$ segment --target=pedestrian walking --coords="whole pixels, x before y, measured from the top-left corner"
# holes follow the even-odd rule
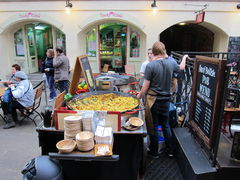
[[[54,78],[56,85],[56,86],[60,92],[66,91],[66,93],[68,93],[69,83],[69,71],[70,69],[69,60],[64,54],[62,49],[58,48],[56,48],[56,56],[53,61],[54,73]]]
[[[54,69],[53,65],[54,51],[53,49],[48,49],[46,53],[46,58],[44,62],[42,64],[42,68],[41,68],[43,73],[45,73],[47,82],[48,82],[48,86],[50,91],[49,100],[49,102],[53,101],[56,97],[56,94],[54,82]]]

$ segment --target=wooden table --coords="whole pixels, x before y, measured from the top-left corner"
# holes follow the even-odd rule
[[[0,98],[2,98],[1,97],[5,91],[6,89],[6,87],[2,88],[0,88]],[[0,114],[0,117],[4,119],[5,118],[1,115],[3,114]],[[0,103],[1,103],[1,99],[0,99]],[[0,105],[1,108],[1,104]]]
[[[240,113],[240,108],[224,108],[224,113],[225,111],[224,118],[224,130],[227,130],[225,129],[227,124],[229,125],[229,132],[231,137],[233,137],[231,130],[232,121],[233,117],[236,113]]]
[[[0,98],[2,96],[6,89],[5,86],[4,88],[0,88]]]

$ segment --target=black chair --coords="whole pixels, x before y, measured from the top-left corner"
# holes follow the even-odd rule
[[[42,80],[38,85],[33,88],[35,90],[34,101],[33,105],[31,107],[27,107],[23,109],[20,110],[23,116],[23,117],[19,122],[20,126],[22,124],[23,120],[28,119],[30,119],[35,125],[36,127],[37,125],[35,121],[36,117],[40,116],[41,120],[43,119],[41,115],[37,110],[41,104],[41,102],[42,94],[44,87],[45,89],[44,84]],[[34,114],[36,113],[37,114],[33,117],[30,116]]]

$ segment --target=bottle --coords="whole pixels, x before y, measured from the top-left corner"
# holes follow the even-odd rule
[[[158,142],[160,142],[164,141],[163,132],[162,131],[162,127],[160,124],[158,127]]]
[[[158,148],[160,153],[162,151],[165,145],[165,141],[162,130],[162,126],[160,125],[158,125],[158,145],[159,147]]]

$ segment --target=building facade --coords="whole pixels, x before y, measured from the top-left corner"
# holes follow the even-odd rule
[[[3,80],[5,76],[10,73],[11,65],[15,63],[20,64],[27,73],[39,72],[41,62],[45,57],[45,52],[47,48],[54,48],[59,47],[63,48],[70,60],[71,69],[73,68],[77,56],[87,54],[94,73],[101,72],[104,64],[108,64],[112,69],[120,72],[124,72],[124,65],[129,64],[134,64],[137,72],[139,71],[141,64],[147,57],[147,49],[151,47],[154,42],[160,40],[165,43],[168,50],[199,51],[226,52],[228,51],[239,52],[239,45],[234,49],[229,48],[229,41],[240,38],[240,9],[236,9],[239,2],[219,1],[157,1],[158,10],[154,13],[151,8],[152,1],[70,1],[73,6],[70,13],[66,13],[65,9],[66,1],[14,1],[8,2],[0,0],[0,52],[1,56],[0,65],[1,69],[0,76]],[[200,11],[205,8],[205,16],[204,22],[197,24],[195,23],[197,11]]]

